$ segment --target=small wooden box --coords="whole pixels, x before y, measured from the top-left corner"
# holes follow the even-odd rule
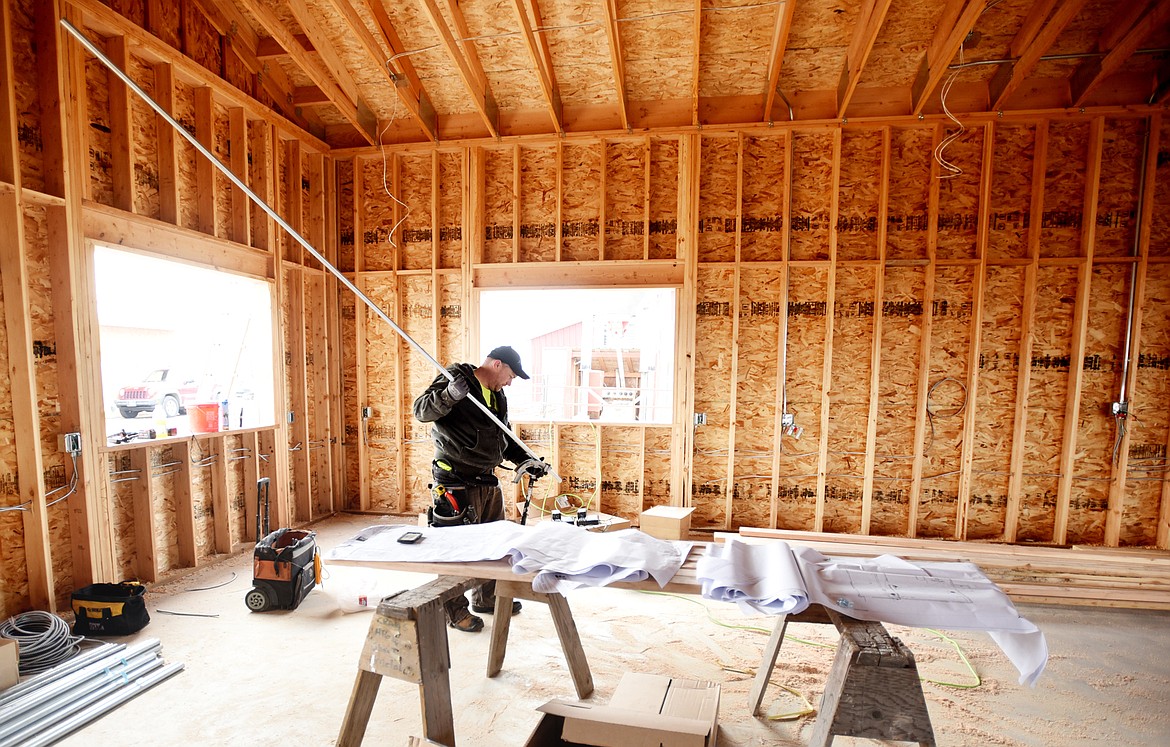
[[[690,526],[690,516],[694,509],[690,507],[656,506],[641,513],[639,525],[642,531],[657,538],[667,540],[685,540],[689,538]]]
[[[19,679],[19,645],[16,640],[0,637],[0,692],[18,683]]]

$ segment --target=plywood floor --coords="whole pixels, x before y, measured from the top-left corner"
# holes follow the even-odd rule
[[[89,747],[133,743],[147,745],[224,745],[294,743],[301,747],[335,744],[372,613],[341,611],[359,591],[373,596],[424,583],[430,576],[338,568],[296,611],[251,614],[242,600],[251,583],[251,553],[247,551],[150,590],[151,624],[134,638],[160,638],[164,659],[185,663],[184,671],[58,743],[67,747]],[[1015,670],[984,633],[951,632],[983,680],[981,686],[963,689],[936,682],[971,683],[972,678],[950,645],[926,630],[888,626],[917,654],[924,690],[939,745],[987,745],[1039,747],[1078,745],[1165,746],[1170,737],[1170,613],[1026,605],[1021,611],[1044,629],[1052,652],[1048,669],[1034,690],[1017,685]],[[806,745],[815,715],[785,720],[754,719],[747,714],[747,692],[772,620],[743,617],[735,607],[701,600],[608,589],[584,589],[569,595],[596,685],[595,700],[606,703],[625,668],[722,682],[720,747]],[[514,621],[503,672],[492,680],[483,676],[489,634],[450,633],[458,743],[476,747],[521,746],[538,721],[537,706],[553,697],[575,697],[548,612],[537,604],[528,604]],[[817,705],[832,659],[836,632],[829,626],[795,624],[783,648],[765,703],[773,716],[802,710],[801,696]],[[384,678],[364,744],[401,745],[422,732],[418,696],[415,685]],[[369,524],[397,523],[389,517],[340,515],[315,526],[322,549],[338,544]],[[836,746],[883,744],[872,740],[837,738]],[[216,617],[177,616],[162,611],[208,614]]]

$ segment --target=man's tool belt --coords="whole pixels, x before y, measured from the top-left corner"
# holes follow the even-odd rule
[[[498,480],[494,474],[475,475],[469,478],[462,476],[453,469],[445,469],[436,462],[432,463],[432,476],[435,481],[431,487],[434,494],[433,505],[428,510],[428,525],[442,527],[477,523],[476,512],[467,495],[467,488],[474,486],[498,486]]]

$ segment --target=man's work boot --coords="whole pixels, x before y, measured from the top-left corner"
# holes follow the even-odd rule
[[[484,623],[482,619],[465,610],[462,616],[457,619],[448,622],[449,627],[465,632],[480,632],[484,627]]]
[[[494,604],[485,606],[477,605],[473,603],[471,607],[475,612],[487,614],[494,614]],[[519,614],[522,608],[521,602],[518,600],[514,600],[512,606],[512,614],[514,615]]]

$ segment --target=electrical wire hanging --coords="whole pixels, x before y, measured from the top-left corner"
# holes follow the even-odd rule
[[[947,98],[956,80],[962,71],[961,67],[954,70],[947,78],[943,84],[940,93],[941,104],[944,114],[958,127],[940,141],[934,149],[933,154],[941,169],[938,179],[944,179],[956,178],[964,173],[962,169],[946,159],[944,155],[946,148],[963,135],[966,129],[962,122],[952,113],[947,104]],[[960,66],[963,62],[964,56],[963,45],[960,45],[959,54]]]

